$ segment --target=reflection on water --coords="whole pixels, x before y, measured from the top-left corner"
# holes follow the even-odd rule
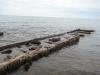
[[[75,28],[84,28],[88,29],[88,28],[97,30],[96,31],[94,34],[86,36],[86,37],[81,38],[81,39],[78,45],[75,45],[71,47],[67,48],[65,48],[57,52],[52,54],[47,57],[45,57],[35,62],[33,62],[28,71],[25,71],[25,66],[20,68],[19,70],[9,75],[100,75],[100,49],[99,51],[100,45],[100,30],[99,26],[100,22],[99,20],[92,20],[78,19],[54,18],[36,18],[18,17],[15,19],[14,17],[14,20],[10,18],[11,20],[8,21],[7,18],[5,21],[4,17],[2,21],[0,18],[0,30],[5,32],[5,36],[4,37],[0,37],[0,46],[15,42],[22,41],[29,39],[34,39],[32,38],[40,37],[52,34],[57,33],[68,31]],[[14,22],[11,21],[13,20]]]

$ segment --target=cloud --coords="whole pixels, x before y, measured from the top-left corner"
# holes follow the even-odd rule
[[[98,15],[98,12],[100,12],[100,0],[0,0],[0,14],[3,15],[1,14],[14,15],[18,15],[33,16],[52,16],[59,17],[63,17],[67,15],[73,15],[75,16],[79,14],[79,16],[84,15],[88,16],[89,15],[90,17],[89,13],[90,13],[92,17],[92,13],[94,18],[94,14],[97,15]]]

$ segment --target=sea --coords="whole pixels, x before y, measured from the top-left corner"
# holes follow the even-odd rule
[[[41,37],[50,35],[55,34],[66,32],[71,30],[79,28],[84,29],[92,29],[96,31],[94,33],[90,35],[86,35],[85,37],[81,38],[78,44],[70,47],[64,48],[59,51],[52,54],[47,57],[44,57],[40,59],[37,61],[33,62],[31,67],[30,68],[27,72],[23,70],[23,68],[22,66],[19,70],[7,75],[100,75],[100,19],[80,18],[75,18],[51,17],[41,17],[23,16],[9,16],[1,15],[0,18],[0,32],[4,32],[4,36],[0,36],[0,46],[4,46],[10,44],[11,44],[28,40]]]

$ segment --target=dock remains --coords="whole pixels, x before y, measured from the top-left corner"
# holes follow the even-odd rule
[[[31,66],[32,62],[38,60],[38,59],[48,55],[61,49],[65,47],[71,46],[78,43],[80,39],[80,38],[83,34],[84,36],[88,33],[90,34],[95,31],[91,30],[85,30],[77,29],[73,31],[72,31],[59,34],[52,35],[40,38],[38,38],[22,42],[8,45],[0,47],[0,56],[4,59],[0,60],[0,75],[5,75],[14,71],[18,69],[22,66],[24,66],[26,72],[27,70],[28,72],[29,66]],[[6,58],[1,55],[5,54]],[[82,33],[81,35],[79,34]]]

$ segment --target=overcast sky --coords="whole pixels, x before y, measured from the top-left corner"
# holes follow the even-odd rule
[[[0,0],[0,15],[14,15],[29,16],[41,16],[56,17],[84,17],[89,18],[87,17],[92,18],[100,18],[100,0]]]

